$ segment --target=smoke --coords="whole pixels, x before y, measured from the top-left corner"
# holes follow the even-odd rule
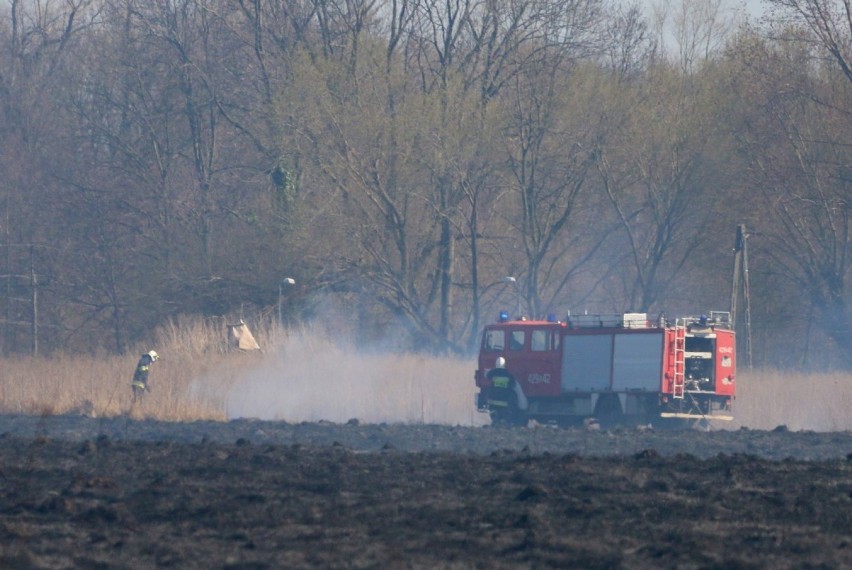
[[[304,331],[279,342],[280,348],[266,355],[231,385],[226,398],[227,418],[253,418],[297,423],[327,421],[341,424],[353,419],[366,423],[440,424],[469,426],[488,424],[488,418],[475,410],[474,361],[389,352],[360,351],[346,344],[334,342],[320,332]],[[848,405],[852,400],[852,385],[845,374],[801,374],[764,370],[741,374],[738,378],[738,396],[734,406],[734,422],[716,426],[725,429],[744,427],[763,430],[785,425],[791,430],[834,431],[852,430],[852,417],[848,413]]]
[[[341,423],[354,419],[367,423],[416,423],[458,425],[481,425],[488,421],[475,410],[473,373],[476,362],[445,358],[436,358],[407,354],[364,352],[332,341],[320,334],[306,331],[286,338],[275,352],[268,354],[260,364],[234,384],[227,396],[227,414],[229,418],[252,418],[293,422],[309,422],[326,421]]]

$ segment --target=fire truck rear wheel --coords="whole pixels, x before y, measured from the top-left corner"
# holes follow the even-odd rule
[[[594,411],[594,416],[602,426],[611,427],[620,424],[624,421],[624,417],[620,402],[617,395],[613,394],[605,394],[600,396]]]

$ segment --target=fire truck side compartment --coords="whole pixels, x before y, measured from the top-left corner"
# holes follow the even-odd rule
[[[663,349],[663,335],[661,330],[653,329],[646,329],[639,332],[634,329],[626,332],[599,334],[569,334],[564,338],[562,388],[563,393],[581,391],[658,391],[661,385]]]
[[[615,349],[613,355],[613,380],[612,389],[616,391],[631,391],[635,390],[652,391],[658,391],[661,386],[663,343],[662,331],[655,332],[625,333],[615,335]]]
[[[563,339],[562,386],[562,392],[585,391],[600,391],[609,389],[611,378],[612,354],[612,334],[579,334],[577,335],[568,335]]]

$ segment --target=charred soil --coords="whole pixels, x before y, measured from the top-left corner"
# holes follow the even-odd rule
[[[287,568],[291,567],[370,568],[751,568],[852,567],[852,436],[848,433],[762,432],[617,430],[589,432],[577,429],[420,426],[310,424],[246,421],[175,424],[118,419],[0,416],[0,568]]]

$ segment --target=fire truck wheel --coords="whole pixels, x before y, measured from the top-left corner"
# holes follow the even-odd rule
[[[620,402],[617,395],[611,394],[600,395],[594,413],[594,417],[603,425],[609,427],[621,423],[624,419],[623,413]]]

